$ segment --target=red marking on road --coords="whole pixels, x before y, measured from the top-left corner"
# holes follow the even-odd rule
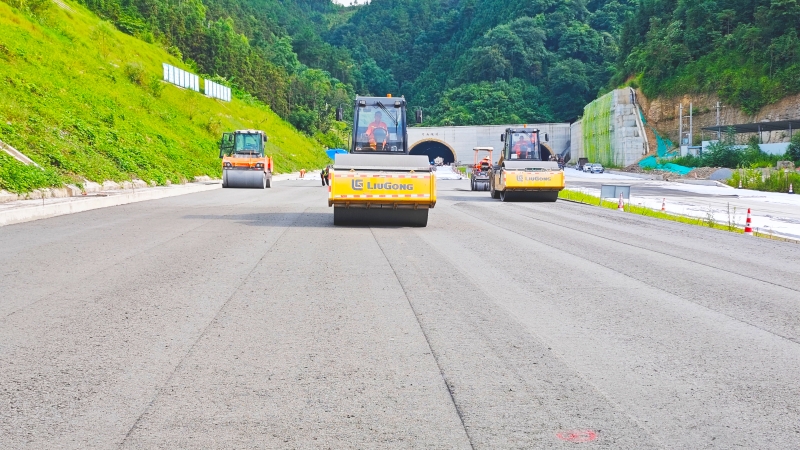
[[[556,433],[556,437],[561,440],[569,442],[580,443],[589,442],[593,441],[597,439],[597,433],[592,430],[570,430]]]

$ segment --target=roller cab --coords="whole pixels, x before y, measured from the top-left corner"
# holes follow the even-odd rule
[[[547,135],[542,136],[539,130],[526,128],[516,129],[510,128],[501,136],[501,140],[504,144],[503,152],[497,165],[494,165],[490,171],[490,192],[492,197],[503,201],[516,200],[543,201],[556,201],[558,197],[558,192],[565,188],[565,179],[563,170],[559,165],[549,146],[542,141],[542,137],[547,141]]]
[[[435,180],[427,156],[408,154],[406,126],[406,104],[404,99],[388,97],[356,97],[355,112],[351,153],[335,155],[335,161],[330,173],[329,206],[333,207],[335,225],[369,225],[426,226],[429,210],[435,206],[436,200]]]
[[[220,145],[220,156],[222,160],[223,188],[250,188],[263,189],[271,187],[273,168],[272,158],[265,155],[265,146],[268,138],[262,130],[238,130],[230,133],[224,133]]]

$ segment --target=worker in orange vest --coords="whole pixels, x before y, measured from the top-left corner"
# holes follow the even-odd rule
[[[373,150],[377,149],[377,144],[375,136],[375,130],[383,130],[383,138],[381,143],[382,149],[386,145],[389,134],[387,125],[382,121],[382,115],[380,112],[376,112],[374,117],[374,121],[370,123],[367,129],[366,133],[369,139],[370,146]]]

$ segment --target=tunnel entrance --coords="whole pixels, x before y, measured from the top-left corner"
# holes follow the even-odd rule
[[[450,164],[455,162],[455,155],[452,149],[445,144],[439,141],[421,141],[414,145],[409,152],[412,155],[424,155],[428,156],[429,162],[433,163],[436,158],[439,157],[443,158],[445,164]]]
[[[543,144],[542,146],[541,144],[541,160],[544,161],[549,161],[551,156],[554,154],[550,148],[547,144]]]

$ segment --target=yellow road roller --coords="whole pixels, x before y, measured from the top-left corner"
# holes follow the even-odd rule
[[[522,128],[507,128],[500,139],[504,144],[503,151],[497,164],[491,168],[489,177],[490,185],[489,189],[491,197],[505,202],[519,200],[555,202],[558,198],[558,192],[565,188],[565,179],[564,172],[556,160],[557,156],[545,142],[549,140],[547,134],[542,135],[538,129],[524,127]]]
[[[224,133],[220,143],[220,157],[222,161],[223,180],[222,188],[250,188],[263,189],[271,187],[273,164],[272,158],[265,155],[265,146],[268,138],[262,130],[239,130],[229,133]]]
[[[428,211],[436,205],[436,191],[435,180],[427,155],[409,155],[406,120],[406,102],[404,98],[358,96],[355,101],[352,143],[349,154],[337,154],[330,175],[329,198],[328,205],[333,208],[334,225],[386,225],[423,227],[427,225]],[[417,112],[417,122],[421,121],[421,113]],[[341,120],[341,112],[337,112],[337,119]]]

